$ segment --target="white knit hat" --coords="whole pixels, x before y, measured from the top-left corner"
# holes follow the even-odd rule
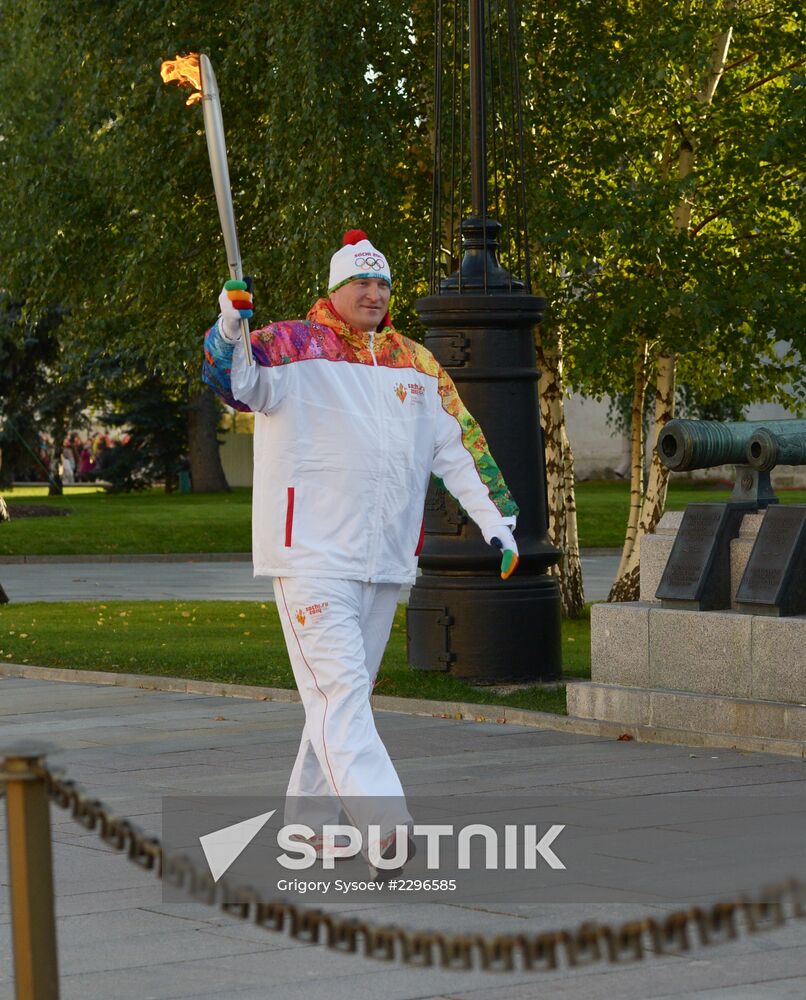
[[[328,293],[332,292],[342,285],[356,278],[376,278],[384,280],[391,286],[391,273],[385,256],[375,249],[364,232],[360,230],[349,230],[343,237],[343,246],[331,257],[328,287]]]

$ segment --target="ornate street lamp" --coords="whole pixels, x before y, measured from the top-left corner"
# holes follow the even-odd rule
[[[478,420],[520,510],[516,532],[520,553],[519,570],[506,582],[499,578],[500,555],[490,549],[458,503],[437,482],[431,485],[426,502],[425,543],[420,559],[421,574],[411,592],[408,610],[408,657],[416,669],[449,672],[452,676],[481,683],[553,680],[561,674],[560,597],[557,581],[546,572],[561,554],[549,543],[544,446],[540,427],[533,330],[544,314],[545,299],[531,293],[524,182],[522,113],[518,68],[517,17],[513,0],[455,0],[446,14],[441,0],[436,0],[434,160],[430,293],[415,304],[427,332],[423,341],[453,378],[468,409]]]

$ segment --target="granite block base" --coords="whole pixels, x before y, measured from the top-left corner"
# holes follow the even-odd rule
[[[666,729],[689,734],[704,733],[754,737],[771,740],[806,741],[806,616],[779,618],[726,612],[700,612],[663,609],[654,603],[596,604],[591,615],[592,682],[568,685],[568,715],[590,719]]]

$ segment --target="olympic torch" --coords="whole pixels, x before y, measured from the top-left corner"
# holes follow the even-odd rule
[[[223,123],[217,81],[209,58],[204,54],[192,53],[185,57],[177,56],[175,60],[162,62],[161,75],[164,82],[176,81],[181,85],[194,87],[196,92],[185,102],[189,105],[201,99],[206,139],[217,206],[227,254],[230,278],[243,281],[243,272],[234,213]],[[248,320],[241,319],[241,335],[247,363],[252,366],[253,360]]]

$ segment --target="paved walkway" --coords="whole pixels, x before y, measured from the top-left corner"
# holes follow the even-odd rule
[[[197,904],[164,904],[159,883],[53,806],[54,845],[62,1000],[267,1000],[514,1000],[537,997],[558,1000],[779,1000],[806,995],[806,928],[803,921],[715,947],[625,966],[597,966],[547,974],[489,974],[412,969],[333,952],[255,928]],[[446,797],[460,789],[483,800],[506,791],[580,796],[594,790],[609,797],[611,829],[624,837],[622,855],[645,865],[648,897],[642,904],[618,902],[618,889],[611,884],[605,904],[535,903],[520,906],[373,902],[352,905],[350,911],[375,922],[489,934],[573,927],[586,918],[614,922],[708,900],[690,869],[694,863],[730,863],[734,832],[704,817],[654,826],[649,817],[659,793],[697,795],[704,809],[721,797],[784,802],[803,794],[806,770],[801,762],[775,756],[652,745],[504,726],[378,713],[378,725],[409,791]],[[0,677],[0,742],[44,738],[60,747],[49,759],[90,792],[149,831],[161,834],[161,796],[199,794],[279,794],[286,784],[302,725],[302,709],[293,705],[84,684]],[[0,856],[0,999],[12,998],[6,858]],[[620,830],[620,802],[646,807],[646,818],[631,830]],[[755,851],[759,865],[781,853],[775,843],[760,841]],[[4,814],[0,819],[0,855],[5,854]],[[748,872],[736,867],[737,890]],[[603,876],[613,860],[601,854]],[[806,851],[798,834],[799,859]]]
[[[11,602],[134,599],[205,600],[262,600],[273,599],[270,581],[253,579],[251,563],[246,561],[172,562],[69,562],[0,564],[0,581]],[[586,601],[602,600],[607,596],[618,566],[618,555],[583,555],[583,572]],[[407,600],[408,591],[404,589],[400,600]]]

